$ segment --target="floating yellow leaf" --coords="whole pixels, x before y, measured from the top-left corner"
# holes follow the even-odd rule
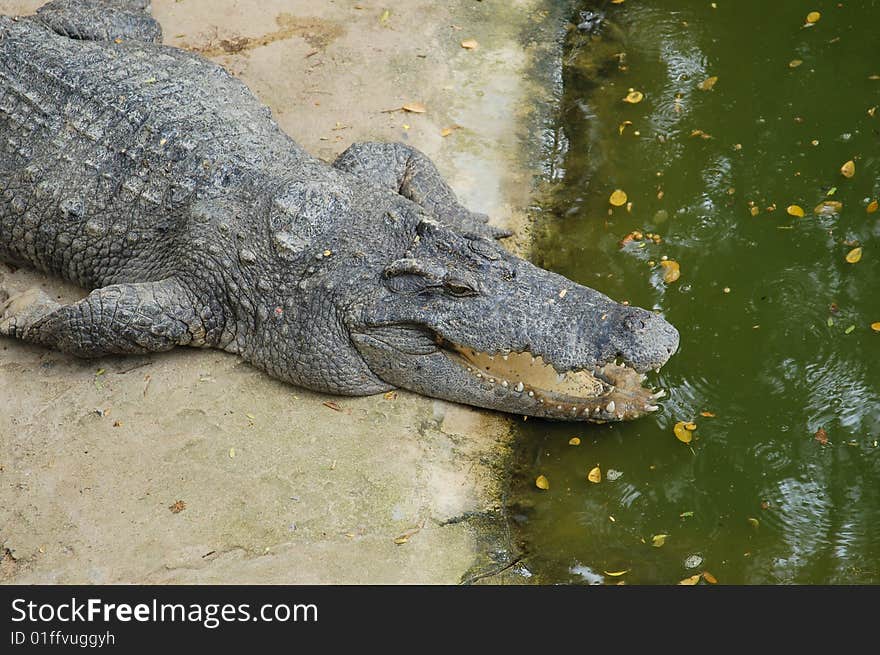
[[[578,437],[573,437],[568,441],[569,445],[576,446],[580,445],[582,440]]]
[[[624,98],[623,101],[632,104],[636,104],[642,101],[644,97],[642,92],[631,89],[628,93]]]
[[[685,428],[689,431],[694,431],[697,429],[697,425],[695,423],[691,422],[687,422],[686,424],[685,422]]]
[[[678,440],[684,443],[691,443],[693,435],[691,431],[686,428],[687,423],[683,421],[678,421],[674,426],[673,431],[675,435]]]
[[[840,201],[826,200],[817,205],[813,210],[816,215],[822,215],[826,216],[840,213],[843,206]]]
[[[759,519],[752,517],[748,517],[747,521],[752,527],[756,529],[759,527],[760,523]]]
[[[667,534],[657,534],[652,537],[652,547],[662,547],[665,543],[665,541],[668,536]]]
[[[867,111],[868,115],[873,118],[875,115],[878,108],[877,106],[871,106]]]
[[[665,283],[672,283],[679,279],[680,275],[680,265],[674,260],[665,260],[660,262],[660,264],[665,270],[663,277]]]
[[[750,206],[750,214],[753,216],[757,216],[760,212],[760,208],[756,206],[752,206],[751,208]]]
[[[708,411],[702,411],[704,412],[700,412],[700,415],[704,417],[708,417],[713,418],[717,415],[713,413]]]
[[[611,0],[611,4],[621,4],[625,2],[625,0]]]
[[[788,65],[789,65],[790,68],[794,68],[798,67],[802,65],[803,61],[798,59],[795,59],[790,61]]]
[[[842,165],[840,169],[841,174],[847,178],[852,178],[855,173],[855,165],[853,160],[849,160]]]
[[[630,571],[629,569],[626,570],[610,572],[612,571],[604,571],[605,575],[607,575],[613,577],[618,577],[624,575]]]
[[[587,479],[593,483],[597,483],[601,482],[602,477],[600,467],[596,466],[588,473]]]
[[[708,583],[713,584],[717,584],[717,580],[714,575],[707,571],[703,571],[702,574],[703,579],[705,579]]]
[[[427,111],[425,105],[421,103],[417,102],[403,104],[402,109],[405,111],[413,113],[424,113]]]
[[[880,322],[875,322],[870,325],[872,330],[876,332],[880,332]]]
[[[699,84],[698,87],[700,90],[707,91],[712,90],[718,80],[718,76],[711,76]]]
[[[618,129],[619,135],[622,135],[626,127],[634,125],[632,121],[626,120],[619,125]]]
[[[549,481],[547,477],[543,475],[540,475],[536,478],[535,483],[536,487],[543,490],[548,490],[550,487]]]
[[[472,50],[476,49],[480,46],[477,41],[473,39],[467,39],[460,42],[461,47],[465,49]]]
[[[786,210],[789,215],[796,217],[804,217],[805,213],[802,207],[798,205],[794,204],[788,206]]]
[[[609,202],[612,206],[619,207],[624,205],[627,201],[627,194],[623,190],[617,189],[612,192],[609,198]]]
[[[870,214],[876,212],[878,209],[878,202],[875,198],[875,200],[873,200],[868,204],[866,208],[866,212]]]
[[[700,580],[702,576],[701,574],[697,574],[684,579],[678,582],[678,585],[683,585],[690,586],[697,585]]]
[[[859,262],[862,256],[862,247],[856,247],[848,252],[845,258],[848,263],[854,264]]]
[[[814,24],[819,21],[821,17],[821,13],[817,11],[812,11],[807,14],[806,19],[806,24]]]

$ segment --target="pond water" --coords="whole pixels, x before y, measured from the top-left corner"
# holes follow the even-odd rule
[[[880,211],[872,214],[880,189],[880,79],[880,1],[648,0],[605,5],[606,21],[598,38],[579,34],[568,41],[564,72],[565,90],[547,175],[550,188],[532,258],[538,263],[622,301],[658,310],[681,331],[681,350],[651,381],[668,392],[658,413],[634,422],[600,426],[530,420],[522,423],[509,505],[533,579],[545,583],[672,583],[708,572],[698,583],[880,583],[880,333],[870,326],[880,321]],[[677,440],[672,427],[681,420],[696,423],[690,444]],[[664,282],[663,256],[680,264],[680,279]],[[608,199],[614,189],[624,190],[631,205],[612,209]],[[659,243],[646,237],[619,245],[633,231],[660,235]],[[639,103],[622,101],[632,89],[644,95]],[[846,256],[860,246],[862,259],[850,264]],[[602,472],[599,484],[586,479],[595,466]],[[840,168],[851,160],[856,173],[847,178]],[[549,490],[535,488],[538,475],[548,478]],[[810,11],[821,13],[814,25],[805,25]],[[787,213],[793,204],[803,209],[803,217]]]

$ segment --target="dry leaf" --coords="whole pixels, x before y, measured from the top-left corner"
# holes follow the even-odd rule
[[[842,165],[840,169],[841,174],[847,178],[852,178],[855,173],[855,165],[853,160],[849,160]]]
[[[862,256],[862,247],[856,247],[848,252],[845,258],[848,263],[854,264],[859,262]]]
[[[707,91],[712,90],[718,80],[718,76],[711,76],[699,84],[698,87],[700,90]]]
[[[819,21],[821,17],[821,13],[817,11],[812,11],[807,14],[806,19],[806,24],[814,24]]]
[[[786,210],[789,215],[796,217],[804,217],[805,213],[802,207],[798,205],[794,204],[788,206]]]
[[[880,332],[880,322],[875,322],[870,325],[872,330],[876,332]]]
[[[788,65],[789,65],[790,68],[795,68],[799,66],[803,63],[803,61],[799,59],[795,59],[790,61]]]
[[[549,481],[547,477],[543,475],[540,475],[536,478],[535,483],[536,487],[542,490],[548,490],[550,487]]]
[[[595,483],[600,483],[602,478],[601,473],[600,467],[597,466],[589,471],[587,478],[590,482]]]
[[[682,421],[678,421],[674,426],[673,430],[674,434],[678,440],[684,443],[691,443],[693,436],[691,431],[687,429],[686,422]]]
[[[707,581],[708,583],[713,584],[717,584],[717,580],[714,575],[707,571],[703,571],[702,574],[703,579]]]
[[[751,208],[750,206],[750,214],[753,216],[757,216],[760,212],[760,208],[756,206],[752,206]]]
[[[568,441],[569,445],[576,446],[580,445],[582,440],[578,437],[573,437]]]
[[[819,442],[822,445],[826,445],[828,442],[828,438],[827,431],[823,428],[819,428],[816,432],[814,436],[815,440]]]
[[[843,205],[840,201],[826,200],[817,205],[814,209],[814,214],[827,216],[839,213],[842,209]]]
[[[175,514],[179,513],[186,509],[186,502],[182,500],[178,500],[169,507],[170,511]]]
[[[680,265],[674,260],[665,260],[660,262],[660,264],[665,270],[663,277],[664,283],[672,283],[680,278]]]
[[[472,50],[476,49],[480,46],[477,41],[473,39],[468,39],[461,41],[461,47],[465,49]]]
[[[701,574],[697,574],[684,579],[678,582],[678,585],[685,585],[690,586],[697,585],[702,576]]]
[[[425,105],[421,103],[417,102],[411,102],[403,105],[402,108],[405,111],[413,113],[424,113],[427,111]]]
[[[634,125],[632,121],[626,120],[619,125],[618,128],[619,135],[622,135],[626,127]]]
[[[627,203],[627,194],[623,190],[617,189],[612,192],[609,198],[609,203],[613,206],[617,207],[622,206]]]
[[[700,412],[700,415],[704,417],[708,417],[713,418],[717,415],[713,413],[708,411],[702,411],[704,412]]]
[[[873,200],[868,204],[866,208],[866,212],[870,214],[876,212],[878,209],[878,202],[875,198],[875,200]]]
[[[665,543],[665,541],[668,536],[667,534],[657,534],[652,537],[652,547],[662,547]]]
[[[341,412],[342,408],[336,403],[332,401],[326,401],[321,404],[335,411]]]
[[[642,101],[644,97],[642,92],[631,89],[628,93],[624,98],[623,101],[632,104],[636,104]]]

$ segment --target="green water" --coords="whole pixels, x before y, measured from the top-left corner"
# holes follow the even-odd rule
[[[533,257],[536,262],[618,299],[661,311],[681,332],[681,350],[651,381],[669,391],[658,414],[630,423],[600,426],[534,421],[523,422],[519,442],[520,469],[511,485],[511,511],[525,552],[523,563],[539,582],[673,583],[706,570],[721,583],[880,583],[880,333],[870,329],[880,318],[880,214],[865,209],[880,193],[880,108],[872,118],[867,110],[880,103],[880,47],[880,1],[721,0],[644,0],[609,6],[603,39],[578,45],[566,55],[564,98],[547,176],[552,183]],[[634,230],[661,234],[661,243],[618,245],[623,237]],[[698,427],[689,446],[675,439],[673,424],[692,419]],[[667,285],[659,263],[663,255],[680,263],[681,279]],[[609,193],[624,189],[633,208],[609,210]],[[813,209],[824,199],[842,202],[840,214],[816,216]],[[638,105],[621,102],[631,87],[645,94]],[[848,264],[844,256],[858,244],[864,249],[861,261]],[[857,169],[851,180],[841,175],[840,166],[852,158]],[[799,219],[785,213],[788,205],[799,204],[807,214]],[[542,492],[533,484],[538,474],[547,476],[551,489]],[[811,10],[822,12],[814,27],[802,27]],[[604,474],[598,485],[586,480],[594,465]],[[710,75],[719,78],[711,91],[697,88]],[[820,427],[828,433],[825,445],[815,438]],[[654,535],[667,535],[662,546],[654,546]],[[629,570],[615,578],[603,572]]]

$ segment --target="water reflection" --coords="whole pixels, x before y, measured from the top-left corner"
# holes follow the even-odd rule
[[[514,487],[528,566],[540,581],[612,583],[621,580],[604,572],[625,570],[628,582],[669,583],[706,569],[724,583],[880,582],[880,447],[880,337],[869,326],[880,319],[880,214],[866,214],[865,205],[880,194],[880,150],[867,108],[880,103],[880,87],[872,80],[880,36],[874,29],[880,8],[869,0],[822,7],[822,24],[806,31],[793,4],[750,0],[712,9],[709,3],[659,0],[648,7],[636,3],[608,11],[616,25],[614,51],[625,52],[599,81],[568,71],[553,175],[559,180],[534,260],[621,300],[660,309],[681,331],[681,351],[652,381],[670,392],[659,415],[630,424],[594,427],[530,421],[522,429],[523,470]],[[666,285],[658,264],[664,255],[681,263],[682,279]],[[682,445],[671,434],[678,420],[697,421],[694,442]],[[609,212],[608,195],[613,188],[626,189],[633,207]],[[593,466],[621,471],[619,478],[592,485],[585,476]],[[661,233],[661,242],[618,243],[632,230]],[[828,198],[844,204],[834,215],[815,215],[812,208]],[[855,156],[858,173],[851,181],[840,177],[839,164]],[[620,101],[630,87],[643,91],[646,100],[631,107]],[[845,263],[844,254],[858,243],[866,253],[857,265]],[[532,484],[538,472],[551,478],[551,491],[539,493]],[[807,215],[799,220],[784,213],[788,204],[801,204]],[[711,92],[696,86],[711,75],[719,78]],[[575,433],[583,439],[579,448],[567,444]],[[816,89],[828,90],[815,103]],[[815,437],[821,427],[828,443]],[[654,536],[668,535],[657,547]]]

